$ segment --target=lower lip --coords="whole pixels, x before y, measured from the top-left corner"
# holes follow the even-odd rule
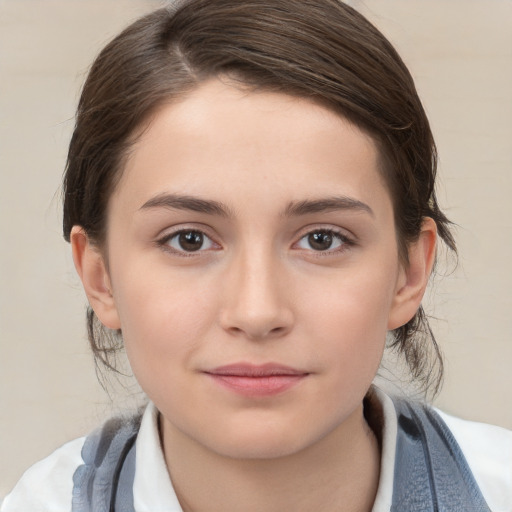
[[[303,380],[307,374],[291,375],[275,375],[251,377],[249,376],[230,375],[208,374],[213,380],[222,386],[231,390],[239,394],[252,397],[277,395],[286,391],[293,387]]]

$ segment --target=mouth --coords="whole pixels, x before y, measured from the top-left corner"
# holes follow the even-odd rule
[[[219,385],[235,393],[251,397],[276,395],[286,391],[298,384],[308,376],[308,372],[279,364],[271,363],[260,365],[256,365],[245,363],[238,363],[215,368],[204,373]]]

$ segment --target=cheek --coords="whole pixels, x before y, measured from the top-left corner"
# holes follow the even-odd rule
[[[195,352],[205,332],[214,320],[215,297],[211,286],[201,286],[201,280],[193,279],[157,269],[138,271],[132,266],[129,276],[119,274],[118,279],[119,287],[114,286],[116,303],[121,321],[121,327],[126,350],[136,376],[143,372],[157,371],[165,365],[186,364],[187,359]]]
[[[390,268],[390,272],[355,272],[341,273],[334,279],[326,280],[321,287],[311,283],[311,291],[308,302],[303,304],[303,317],[311,319],[306,325],[308,339],[315,339],[319,354],[323,352],[332,363],[338,365],[338,370],[357,379],[359,375],[376,372],[380,363],[386,340],[388,318],[393,299],[395,283],[395,274]]]

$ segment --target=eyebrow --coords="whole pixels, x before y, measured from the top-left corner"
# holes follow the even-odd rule
[[[141,210],[155,208],[164,208],[190,211],[225,217],[229,217],[230,215],[229,209],[219,202],[212,200],[207,200],[187,195],[169,194],[161,194],[150,199],[142,205]]]
[[[162,193],[148,200],[141,206],[140,210],[156,208],[165,208],[179,210],[184,210],[224,217],[232,217],[233,215],[231,210],[223,204],[214,200],[201,199],[193,196]],[[368,204],[347,196],[331,196],[333,197],[322,198],[314,200],[305,200],[292,202],[284,209],[283,216],[289,217],[333,211],[346,210],[367,213],[374,217],[374,213]]]
[[[370,214],[373,218],[374,213],[370,206],[365,203],[353,198],[346,196],[333,196],[314,200],[306,200],[290,203],[284,212],[285,216],[298,216],[317,213],[333,211],[346,210]]]

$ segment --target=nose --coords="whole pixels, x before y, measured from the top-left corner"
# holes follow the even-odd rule
[[[228,266],[222,288],[222,305],[220,319],[222,327],[232,335],[245,337],[250,340],[262,340],[279,338],[289,333],[293,325],[292,299],[285,281],[285,273],[278,259],[260,252],[256,254],[241,254]]]

